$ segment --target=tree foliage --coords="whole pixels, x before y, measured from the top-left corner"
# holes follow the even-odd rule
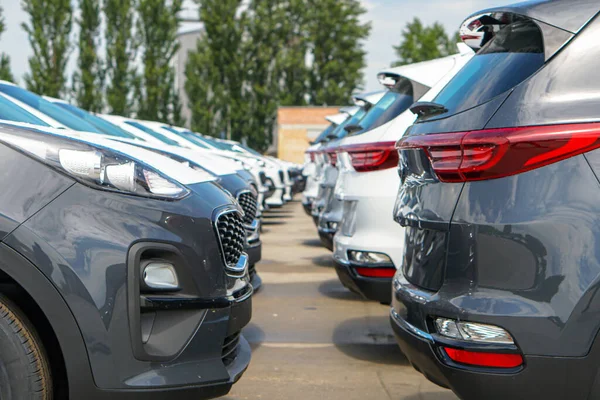
[[[10,65],[10,61],[9,56],[3,53],[0,53],[0,80],[10,81],[14,81],[14,78],[11,72]],[[2,16],[3,12],[2,7],[0,7],[0,37],[5,29],[4,20]]]
[[[196,50],[190,54],[186,68],[186,89],[192,111],[192,127],[199,132],[240,140],[245,137],[250,145],[263,150],[268,147],[276,120],[277,106],[282,105],[304,105],[347,104],[353,91],[362,83],[362,69],[365,65],[362,41],[367,37],[370,29],[368,24],[361,23],[360,18],[365,11],[358,0],[250,0],[242,10],[242,0],[200,0],[200,17],[205,29],[198,42]]]
[[[136,46],[133,29],[134,25],[135,0],[104,0],[104,12],[106,19],[106,29],[105,33],[106,43],[106,100],[111,114],[128,116],[132,113],[134,104],[132,97],[135,81],[135,70],[132,65],[136,57]]]
[[[435,59],[457,53],[456,45],[458,36],[458,32],[454,34],[453,37],[449,37],[444,28],[441,24],[437,22],[430,26],[424,26],[420,19],[415,17],[412,21],[407,24],[402,34],[402,41],[400,45],[393,47],[398,58],[398,61],[394,62],[392,66],[399,66]]]
[[[367,38],[370,32],[370,24],[361,24],[360,17],[366,12],[358,0],[313,0],[308,2],[309,8],[317,11],[311,14],[309,30],[311,50],[315,60],[310,70],[309,98],[312,105],[332,105],[347,104],[354,90],[362,84],[362,70],[365,66],[365,53],[362,41]]]
[[[138,41],[142,50],[143,71],[141,77],[141,95],[138,99],[138,117],[140,118],[172,123],[180,122],[180,110],[178,94],[174,89],[175,73],[171,65],[171,60],[179,48],[179,44],[177,39],[178,19],[177,15],[181,10],[183,0],[138,0],[137,10],[139,17],[137,25]]]
[[[26,87],[35,93],[58,97],[64,92],[67,79],[65,71],[70,51],[70,35],[72,27],[72,16],[73,12],[70,0],[22,0],[23,9],[29,16],[29,23],[21,24],[27,34],[34,55],[29,58],[30,73],[25,76]]]
[[[80,16],[77,20],[79,27],[79,36],[78,40],[79,54],[77,61],[77,69],[73,76],[73,87],[77,104],[81,107],[92,112],[97,112],[101,111],[103,103],[102,99],[103,73],[103,67],[98,53],[101,18],[100,0],[79,0]]]
[[[195,52],[190,53],[186,70],[186,91],[190,100],[190,106],[192,110],[192,127],[198,131],[211,135],[218,136],[224,135],[228,138],[239,138],[239,129],[243,115],[242,92],[245,73],[242,41],[245,15],[238,16],[238,10],[243,0],[203,0],[200,4],[200,19],[204,25],[204,31],[197,44]]]

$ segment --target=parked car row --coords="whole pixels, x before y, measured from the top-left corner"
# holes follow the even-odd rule
[[[309,177],[302,203],[314,218],[325,247],[331,247],[341,283],[364,297],[391,304],[390,320],[402,351],[415,368],[435,383],[451,389],[462,399],[599,399],[600,321],[600,225],[598,203],[600,196],[600,83],[597,63],[600,53],[597,41],[600,34],[600,3],[586,0],[547,0],[526,2],[482,11],[467,17],[460,30],[461,38],[476,54],[465,49],[451,57],[383,71],[378,77],[387,90],[378,103],[357,105],[363,113],[345,111],[347,118],[331,117],[332,124],[307,153],[306,173]]]
[[[254,265],[261,259],[260,225],[262,213],[289,201],[305,185],[300,167],[263,155],[238,142],[216,139],[166,124],[107,115],[95,115],[57,98],[43,98],[11,83],[0,81],[0,161],[1,165],[0,220],[0,283],[3,288],[0,298],[0,366],[0,398],[66,398],[121,399],[134,398],[212,398],[225,395],[245,371],[250,361],[250,348],[240,331],[252,318],[252,295],[262,284]]]

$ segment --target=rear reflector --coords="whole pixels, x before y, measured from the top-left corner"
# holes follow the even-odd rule
[[[445,347],[443,349],[451,360],[457,363],[482,367],[501,368],[515,368],[521,366],[523,363],[523,357],[519,354],[493,353],[475,352]]]
[[[378,278],[393,278],[396,272],[396,268],[378,268],[360,267],[356,267],[355,270],[357,274],[363,277]]]
[[[491,129],[476,131],[436,134],[406,137],[398,141],[397,146],[400,150],[417,149],[424,150],[438,178],[444,182],[461,182],[494,179],[518,174],[539,168],[595,149],[600,148],[600,123],[591,123],[587,124],[578,124]]]
[[[358,172],[367,172],[392,168],[398,167],[398,155],[395,146],[395,142],[381,142],[379,143],[368,143],[344,146],[339,151],[348,153],[354,169]]]

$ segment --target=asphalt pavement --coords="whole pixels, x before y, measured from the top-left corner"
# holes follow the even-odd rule
[[[253,350],[253,358],[248,370],[224,400],[254,399],[351,400],[401,399],[406,400],[457,400],[452,393],[429,382],[410,366],[396,344],[388,320],[388,306],[366,301],[345,289],[338,281],[331,259],[331,253],[320,245],[316,229],[311,219],[303,212],[300,202],[292,202],[284,207],[267,213],[264,220],[263,245],[263,260],[257,266],[263,281],[263,288],[253,297],[253,322],[243,331]]]

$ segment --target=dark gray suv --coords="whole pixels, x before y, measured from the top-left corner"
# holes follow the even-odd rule
[[[534,1],[482,11],[466,21],[477,32],[464,38],[479,41],[480,51],[431,103],[417,103],[410,108],[420,117],[399,142],[401,183],[394,218],[407,229],[404,262],[393,281],[393,304],[390,317],[400,346],[412,364],[429,379],[452,390],[463,399],[600,399],[600,340],[596,340],[600,327],[600,16],[600,2],[588,0]]]
[[[244,252],[245,230],[242,211],[228,192],[210,180],[182,185],[144,163],[108,148],[31,129],[0,125],[0,265],[0,399],[204,399],[225,395],[244,372],[250,360],[250,347],[239,332],[250,320],[252,287],[249,282],[247,256]]]

